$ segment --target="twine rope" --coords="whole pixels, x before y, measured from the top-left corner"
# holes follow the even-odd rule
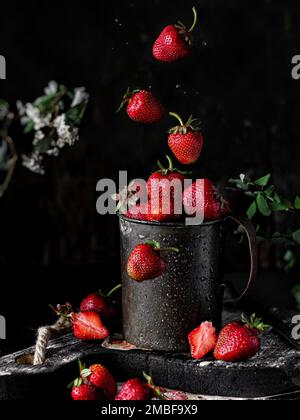
[[[35,366],[39,366],[44,364],[46,360],[46,355],[47,349],[50,339],[54,338],[61,335],[65,334],[71,330],[72,326],[72,320],[69,318],[64,317],[66,316],[61,316],[54,325],[46,327],[40,327],[37,334],[37,338],[33,364]]]

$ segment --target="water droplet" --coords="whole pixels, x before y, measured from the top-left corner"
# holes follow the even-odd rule
[[[201,277],[200,281],[201,279],[201,282],[206,282],[207,278],[206,280],[206,277]]]
[[[203,47],[207,47],[208,45],[207,41],[203,41],[202,44]]]
[[[180,83],[179,85],[178,83],[176,86],[176,89],[180,89],[181,87]]]

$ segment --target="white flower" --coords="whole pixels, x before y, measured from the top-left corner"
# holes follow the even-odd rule
[[[89,94],[86,92],[85,87],[80,87],[82,88],[76,88],[74,91],[75,96],[71,105],[71,108],[75,107],[79,105],[88,99],[89,99]]]
[[[55,81],[50,81],[48,85],[44,90],[44,91],[47,96],[49,95],[56,94],[58,91],[58,83]]]
[[[44,133],[40,130],[36,132],[35,131],[34,141],[33,139],[33,144],[34,146],[38,144],[39,142],[45,138],[45,137]]]
[[[79,129],[77,128],[73,128],[70,126],[66,124],[66,118],[65,114],[62,114],[55,119],[52,125],[56,128],[58,137],[57,144],[57,145],[60,149],[67,145],[72,146],[76,143],[75,142],[79,140]]]
[[[42,165],[43,159],[43,158],[38,152],[34,152],[29,156],[24,155],[22,156],[23,162],[23,166],[30,170],[31,171],[36,174],[45,175],[45,171]]]
[[[51,121],[52,117],[50,113],[45,116],[42,115],[37,107],[30,103],[27,103],[25,106],[20,102],[17,103],[18,109],[21,117],[21,122],[24,126],[25,125],[32,121],[33,122],[35,131],[38,131],[42,129],[51,125]]]

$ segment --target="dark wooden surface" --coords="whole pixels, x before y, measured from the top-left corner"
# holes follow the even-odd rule
[[[26,366],[15,362],[27,354],[32,354],[35,349],[31,348],[0,359],[0,400],[15,399],[67,399],[69,395],[67,385],[75,378],[78,371],[77,362],[79,358],[88,363],[101,363],[108,367],[120,382],[133,377],[139,377],[143,371],[149,372],[155,381],[157,385],[172,389],[178,389],[195,394],[230,397],[251,398],[268,397],[300,391],[300,352],[293,349],[276,334],[272,333],[262,338],[262,346],[260,354],[248,361],[236,364],[232,364],[214,361],[210,358],[200,361],[193,361],[189,355],[139,351],[125,352],[108,350],[101,347],[101,343],[85,343],[77,341],[70,335],[52,341],[48,350],[48,359],[44,366],[39,367]],[[236,318],[238,313],[224,313],[224,323]]]

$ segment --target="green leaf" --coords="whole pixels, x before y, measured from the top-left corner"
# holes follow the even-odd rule
[[[293,251],[289,250],[288,250],[284,256],[285,267],[285,271],[288,272],[292,270],[296,265],[297,260],[296,256]]]
[[[34,129],[34,123],[33,121],[29,121],[25,127],[24,129],[24,133],[27,134],[31,133]]]
[[[252,220],[255,216],[257,212],[257,205],[255,201],[254,201],[249,208],[247,212],[247,217],[248,215],[249,220]]]
[[[66,119],[67,123],[71,124],[74,126],[79,126],[82,120],[86,110],[88,103],[88,99],[77,106],[70,109],[66,114]]]
[[[49,150],[50,147],[52,142],[52,138],[48,137],[45,137],[45,138],[41,140],[34,146],[34,150],[37,152],[44,154],[45,153]]]
[[[292,236],[294,241],[298,243],[300,246],[300,229],[298,230],[295,232],[294,232]]]
[[[294,206],[296,210],[300,210],[300,196],[297,196],[295,200]]]
[[[271,216],[272,212],[270,208],[268,203],[263,194],[259,194],[257,197],[257,206],[260,212],[263,216],[267,217]]]
[[[81,371],[81,377],[84,378],[89,378],[87,377],[91,376],[92,372],[88,369],[85,369]]]
[[[254,184],[262,187],[266,187],[270,181],[271,177],[271,174],[269,174],[255,181]]]

